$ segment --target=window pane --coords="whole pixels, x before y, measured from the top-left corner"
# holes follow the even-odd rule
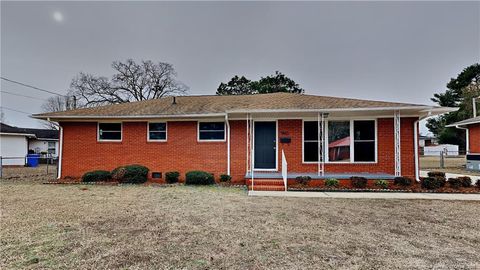
[[[368,121],[354,121],[354,139],[357,140],[374,140],[375,138],[375,122],[370,120]]]
[[[375,160],[375,142],[355,142],[354,145],[354,161],[361,161],[374,162]]]
[[[121,123],[99,123],[99,127],[100,131],[121,131]]]
[[[149,135],[149,139],[152,140],[166,140],[166,132],[150,132]]]
[[[224,138],[224,131],[200,131],[199,138],[200,136],[200,140],[223,140]]]
[[[333,121],[328,123],[329,152],[329,161],[350,161],[350,121]]]
[[[304,161],[307,162],[317,162],[318,160],[318,143],[316,142],[304,142]]]
[[[104,131],[100,130],[100,139],[105,140],[121,140],[121,132],[114,132]]]
[[[204,123],[199,123],[200,126],[199,127],[200,130],[210,130],[223,131],[224,129],[224,122],[202,122]]]
[[[149,131],[166,131],[166,123],[149,123]]]
[[[304,124],[304,140],[313,140],[317,141],[318,139],[318,122],[314,121],[305,121]]]

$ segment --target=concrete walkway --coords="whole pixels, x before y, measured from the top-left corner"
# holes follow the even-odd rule
[[[436,193],[411,193],[389,192],[311,192],[291,191],[287,192],[277,191],[248,191],[248,196],[257,196],[280,197],[293,197],[316,198],[339,198],[362,199],[411,199],[442,200],[451,200],[474,201],[480,201],[480,194],[458,194]]]

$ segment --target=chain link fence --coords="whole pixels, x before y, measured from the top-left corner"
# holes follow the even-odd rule
[[[421,153],[419,160],[420,170],[435,170],[453,173],[464,174],[480,175],[480,172],[471,171],[466,169],[466,151],[457,151],[453,152],[443,151],[431,151],[429,152]]]
[[[29,155],[25,156],[19,156],[15,157],[7,156],[0,156],[0,177],[2,180],[15,179],[19,179],[42,180],[47,181],[56,179],[58,174],[58,157],[45,156],[37,155]]]

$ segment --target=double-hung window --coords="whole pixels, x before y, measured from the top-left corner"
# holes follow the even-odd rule
[[[224,141],[225,139],[225,123],[223,122],[199,122],[198,125],[198,140],[201,141]]]
[[[353,134],[354,142],[354,162],[375,162],[376,158],[376,132],[375,121],[371,120],[364,120],[360,121],[353,121],[354,136]]]
[[[319,145],[323,138],[323,134],[318,133],[318,121],[304,121],[303,126],[304,130],[303,131],[303,162],[318,162],[319,158]],[[320,155],[323,155],[322,151],[320,149]]]
[[[328,121],[328,162],[350,162],[351,141],[350,132],[350,121]]]
[[[121,141],[122,139],[122,124],[120,123],[98,123],[98,140],[101,141]]]
[[[165,122],[161,122],[153,123],[155,122],[151,122],[149,123],[148,124],[148,140],[151,141],[166,141],[167,139],[167,123]]]

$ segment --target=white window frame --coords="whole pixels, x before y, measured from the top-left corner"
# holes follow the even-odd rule
[[[166,121],[148,121],[147,124],[147,141],[150,142],[167,142],[168,138],[168,122]],[[165,125],[165,139],[150,139],[150,130],[149,125],[151,124],[155,124],[158,123],[164,123]],[[157,131],[152,131],[155,132],[159,132]]]
[[[97,142],[122,142],[123,140],[123,122],[97,122]],[[105,139],[101,139],[100,136],[100,127],[99,129],[100,124],[120,124],[120,140]],[[117,131],[112,131],[115,132]]]
[[[305,146],[304,148],[305,142],[319,142],[316,140],[309,140],[305,141],[304,138],[304,127],[305,127],[304,123],[307,122],[318,122],[318,120],[308,120],[302,119],[302,135],[301,133],[302,139],[302,163],[307,164],[317,164],[320,162],[318,161],[305,161]],[[325,134],[322,134],[322,140],[325,140]],[[323,154],[325,155],[325,150]],[[327,121],[324,122],[327,123]],[[318,150],[317,151],[318,153]]]
[[[378,123],[377,118],[356,118],[352,119],[338,118],[339,119],[331,118],[325,120],[325,134],[323,134],[323,138],[326,142],[325,144],[326,146],[324,150],[324,159],[325,163],[332,164],[378,164]],[[328,126],[329,122],[334,122],[337,121],[350,121],[350,161],[329,161],[328,150],[329,141],[328,134]],[[354,145],[354,121],[374,121],[374,125],[375,129],[374,133],[375,135],[375,161],[361,161],[355,162],[354,159],[355,148]],[[312,119],[302,119],[302,164],[318,164],[318,161],[312,162],[308,161],[307,163],[304,159],[304,123],[305,121],[309,122],[313,121],[314,122],[316,121]]]
[[[351,159],[352,163],[359,164],[376,164],[378,161],[378,134],[377,119],[353,119],[350,124],[351,130],[351,142],[350,140],[351,146]],[[356,121],[374,121],[374,150],[374,161],[361,161],[355,162],[354,159],[355,148],[354,143],[355,142],[354,137],[354,122]],[[370,141],[372,140],[367,140]]]
[[[197,121],[197,142],[226,142],[226,125],[225,121],[213,120],[203,120],[201,121]],[[210,122],[219,122],[217,123],[223,122],[224,126],[224,130],[223,128],[224,134],[223,139],[200,139],[200,123],[208,123]]]

